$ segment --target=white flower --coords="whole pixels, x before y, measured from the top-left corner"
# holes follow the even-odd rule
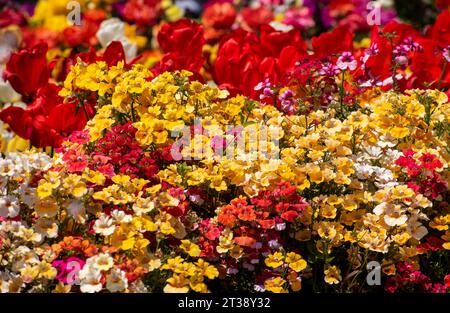
[[[151,211],[155,208],[155,205],[154,200],[153,202],[151,198],[138,198],[134,204],[133,205],[133,211],[137,214],[135,215],[140,216],[143,214],[147,213]],[[191,201],[193,201],[192,198]]]
[[[0,176],[13,176],[16,172],[16,167],[13,161],[9,159],[0,159]]]
[[[68,215],[73,217],[78,221],[79,221],[83,223],[85,220],[85,215],[86,213],[84,205],[82,201],[78,200],[75,200],[71,202],[67,208]]]
[[[277,31],[286,32],[288,32],[294,28],[292,25],[287,25],[277,21],[273,21],[268,24]]]
[[[114,210],[111,212],[111,216],[115,221],[117,223],[128,223],[132,221],[132,216],[127,214],[123,211],[118,210]]]
[[[397,143],[396,144],[396,139],[389,134],[391,133],[387,133],[387,134],[379,136],[378,138],[377,145],[382,148],[386,148],[387,147],[391,148],[395,146]]]
[[[111,235],[114,231],[115,230],[115,226],[112,219],[108,217],[105,215],[101,215],[99,219],[96,220],[93,227],[94,231],[98,234],[102,234],[103,236],[107,236]]]
[[[370,159],[377,158],[381,155],[382,155],[382,149],[380,147],[374,146],[370,146],[365,149],[367,154],[367,157],[372,158]]]
[[[128,288],[130,292],[135,293],[148,293],[148,290],[144,283],[143,284],[142,280],[138,279],[139,280],[134,281]]]
[[[79,271],[80,286],[80,290],[84,293],[93,293],[98,292],[102,290],[102,286],[101,279],[102,276],[100,272],[92,269],[85,265],[81,271]]]
[[[107,276],[106,281],[106,286],[109,291],[114,292],[120,292],[124,290],[128,287],[128,282],[124,271],[117,269],[112,269],[111,274]]]
[[[94,258],[93,259],[94,261],[92,265],[93,268],[100,271],[107,271],[112,268],[113,264],[114,266],[114,261],[112,257],[108,254],[104,253],[101,253]]]
[[[34,225],[35,231],[43,236],[45,236],[49,238],[53,238],[57,237],[58,233],[58,224],[53,221],[55,220],[44,218],[39,218]]]
[[[18,203],[17,199],[11,196],[0,197],[0,217],[8,217],[12,218],[16,217],[19,213],[20,209],[19,203]]]
[[[356,173],[357,178],[363,180],[369,179],[372,175],[374,171],[374,168],[371,166],[367,164],[355,163],[354,166]]]
[[[16,102],[20,100],[20,94],[17,93],[12,87],[9,82],[2,79],[2,74],[0,70],[0,102],[7,103],[11,103]]]
[[[110,43],[114,41],[118,41],[122,43],[125,52],[127,63],[137,56],[137,45],[129,41],[129,40],[125,35],[125,23],[117,18],[112,18],[102,22],[96,36],[103,48],[107,47]]]
[[[407,215],[403,214],[405,213],[405,209],[404,209],[399,205],[395,205],[391,203],[387,203],[383,202],[375,207],[373,210],[374,213],[379,216],[383,214],[384,214],[384,220],[387,225],[392,227],[394,226],[398,226],[402,225],[406,223],[408,219]]]
[[[37,199],[36,194],[36,189],[34,188],[29,187],[27,183],[24,183],[20,185],[20,186],[17,190],[17,191],[19,194],[21,199],[24,203],[30,207],[33,207]]]
[[[411,236],[412,237],[418,240],[420,240],[429,233],[426,227],[422,225],[423,224],[416,219],[411,219],[408,224],[406,229]]]
[[[376,180],[379,182],[383,183],[387,183],[393,181],[394,179],[393,173],[389,170],[384,168],[378,167],[374,167],[374,171],[376,175]]]

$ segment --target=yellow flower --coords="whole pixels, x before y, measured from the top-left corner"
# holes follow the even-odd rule
[[[122,240],[121,249],[124,250],[129,250],[133,248],[135,244],[136,241],[134,237],[130,237],[123,241]]]
[[[394,187],[392,190],[392,198],[395,199],[401,199],[413,197],[415,195],[414,191],[405,185],[401,185]]]
[[[45,181],[51,184],[52,188],[54,189],[60,186],[60,173],[58,172],[52,171],[48,171],[44,176]]]
[[[115,183],[124,187],[127,187],[129,184],[131,179],[130,176],[126,175],[116,175],[112,177],[112,181]]]
[[[347,211],[352,211],[357,209],[358,207],[358,203],[353,199],[355,198],[351,196],[353,195],[346,195],[344,199],[342,204],[343,208]]]
[[[40,183],[37,189],[37,193],[39,198],[46,198],[52,195],[53,188],[53,184],[52,184],[48,182],[42,182],[44,183]]]
[[[71,174],[65,178],[63,182],[63,187],[72,195],[77,198],[79,198],[83,196],[87,193],[87,189],[85,184],[82,180],[82,177],[75,174]]]
[[[52,292],[53,293],[70,293],[72,285],[64,285],[64,283],[60,282],[55,286],[55,287]]]
[[[39,274],[39,271],[37,266],[31,266],[27,265],[21,269],[20,272],[23,282],[28,283],[32,282]]]
[[[6,147],[5,145],[6,143],[4,142],[0,145],[2,149],[1,148],[1,152],[11,152],[22,151],[27,150],[30,146],[30,141],[22,138],[16,135],[7,143]]]
[[[219,273],[216,267],[212,265],[211,265],[207,262],[206,262],[202,259],[198,259],[198,260],[195,264],[199,270],[201,270],[203,276],[207,277],[209,279],[213,279],[219,276]]]
[[[38,272],[39,270],[39,276],[37,277],[49,279],[53,279],[56,275],[57,274],[57,270],[51,266],[51,264],[41,261],[37,266]]]
[[[282,265],[284,261],[284,257],[282,253],[280,252],[276,252],[272,254],[270,254],[268,255],[265,260],[265,264],[270,267],[275,268],[276,268]]]
[[[188,240],[181,240],[181,243],[180,248],[187,253],[192,257],[197,257],[200,255],[201,251],[199,246],[193,243]]]
[[[317,227],[317,232],[321,238],[332,240],[337,236],[337,231],[335,225],[329,222],[320,222]]]
[[[295,271],[298,272],[306,268],[307,264],[307,263],[300,255],[293,252],[289,252],[286,256],[285,262],[288,264],[289,268],[290,268]]]
[[[214,189],[217,191],[223,191],[227,190],[227,186],[224,180],[223,179],[222,175],[215,175],[211,177],[211,175],[209,178],[211,182],[209,186],[209,187]]]
[[[175,233],[175,230],[170,223],[171,222],[165,221],[160,223],[159,228],[162,233],[166,235],[170,235]]]
[[[172,274],[174,275],[170,278],[166,280],[168,284],[163,289],[164,293],[187,293],[189,290],[189,280],[185,278],[185,276],[181,274],[180,275],[176,274]]]
[[[104,184],[106,180],[106,178],[102,173],[95,171],[91,170],[87,168],[83,174],[82,176],[83,178],[84,179],[89,182],[100,186]]]
[[[285,292],[284,287],[282,286],[284,286],[286,282],[283,278],[279,277],[276,277],[268,279],[264,282],[264,286],[266,290],[275,293],[281,293]]]
[[[327,268],[324,273],[325,274],[325,278],[324,279],[326,283],[331,284],[339,284],[342,279],[340,271],[336,266],[331,266]]]
[[[35,209],[35,210],[39,217],[46,217],[48,218],[56,216],[58,212],[59,208],[57,203],[53,197],[45,197],[47,198],[40,199],[36,202]]]
[[[312,167],[308,168],[308,174],[311,182],[318,184],[324,181],[323,173],[322,172],[319,166],[310,166]]]
[[[440,216],[436,216],[429,224],[430,227],[436,229],[440,231],[448,230],[449,229],[450,219],[450,214],[446,214],[448,215]]]
[[[184,259],[179,256],[176,256],[178,257],[168,259],[166,264],[162,265],[160,269],[163,270],[167,269],[168,270],[175,271],[181,268],[184,261]]]
[[[395,126],[390,129],[390,133],[393,137],[398,138],[400,139],[405,137],[409,135],[410,131],[409,130],[407,127]]]

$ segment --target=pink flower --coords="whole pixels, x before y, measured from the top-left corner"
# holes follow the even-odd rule
[[[57,269],[57,274],[56,279],[61,282],[65,284],[72,284],[76,282],[78,278],[78,273],[83,267],[85,263],[82,259],[75,257],[70,257],[64,260],[56,260],[52,262],[52,266]]]
[[[88,163],[87,157],[81,149],[71,149],[63,156],[63,160],[67,163],[67,167],[69,172],[80,172],[84,170],[87,167]]]
[[[351,53],[352,52],[343,52],[341,56],[338,58],[337,63],[337,67],[342,70],[344,70],[348,69],[352,71],[356,69],[357,63],[356,59],[355,59]]]

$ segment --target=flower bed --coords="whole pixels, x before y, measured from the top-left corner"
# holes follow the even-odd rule
[[[450,106],[447,95],[450,84],[448,9],[443,9],[425,32],[400,21],[393,8],[384,8],[380,26],[367,25],[365,3],[342,8],[337,0],[322,10],[313,2],[302,6],[269,1],[256,8],[217,2],[203,6],[193,1],[189,10],[175,1],[80,1],[81,25],[66,26],[65,1],[39,1],[31,14],[28,6],[8,2],[0,14],[1,37],[5,56],[0,92],[2,131],[0,170],[0,287],[2,292],[350,292],[422,292],[445,293],[450,290],[450,242],[449,171]]]

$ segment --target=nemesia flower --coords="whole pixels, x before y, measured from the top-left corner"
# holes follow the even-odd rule
[[[329,268],[325,270],[325,282],[329,284],[337,284],[341,281],[342,277],[341,277],[339,268],[338,268],[335,266],[330,266]]]
[[[356,69],[357,63],[357,62],[350,52],[345,52],[338,58],[336,66],[341,70],[345,70],[348,69],[352,71]]]
[[[39,0],[35,6],[0,0],[4,7],[0,13],[0,165],[0,292],[11,292],[154,293],[263,292],[401,292],[444,293],[450,290],[446,259],[450,245],[449,179],[450,71],[449,62],[450,11],[438,12],[425,3],[423,15],[406,23],[395,13],[403,7],[382,2],[380,22],[365,1],[336,0],[299,2],[272,0],[243,2],[211,1],[203,5],[194,1],[137,0],[80,2],[79,24],[67,23],[67,0]],[[371,264],[380,264],[382,287],[369,287],[360,271]],[[445,0],[436,4],[446,9]]]

